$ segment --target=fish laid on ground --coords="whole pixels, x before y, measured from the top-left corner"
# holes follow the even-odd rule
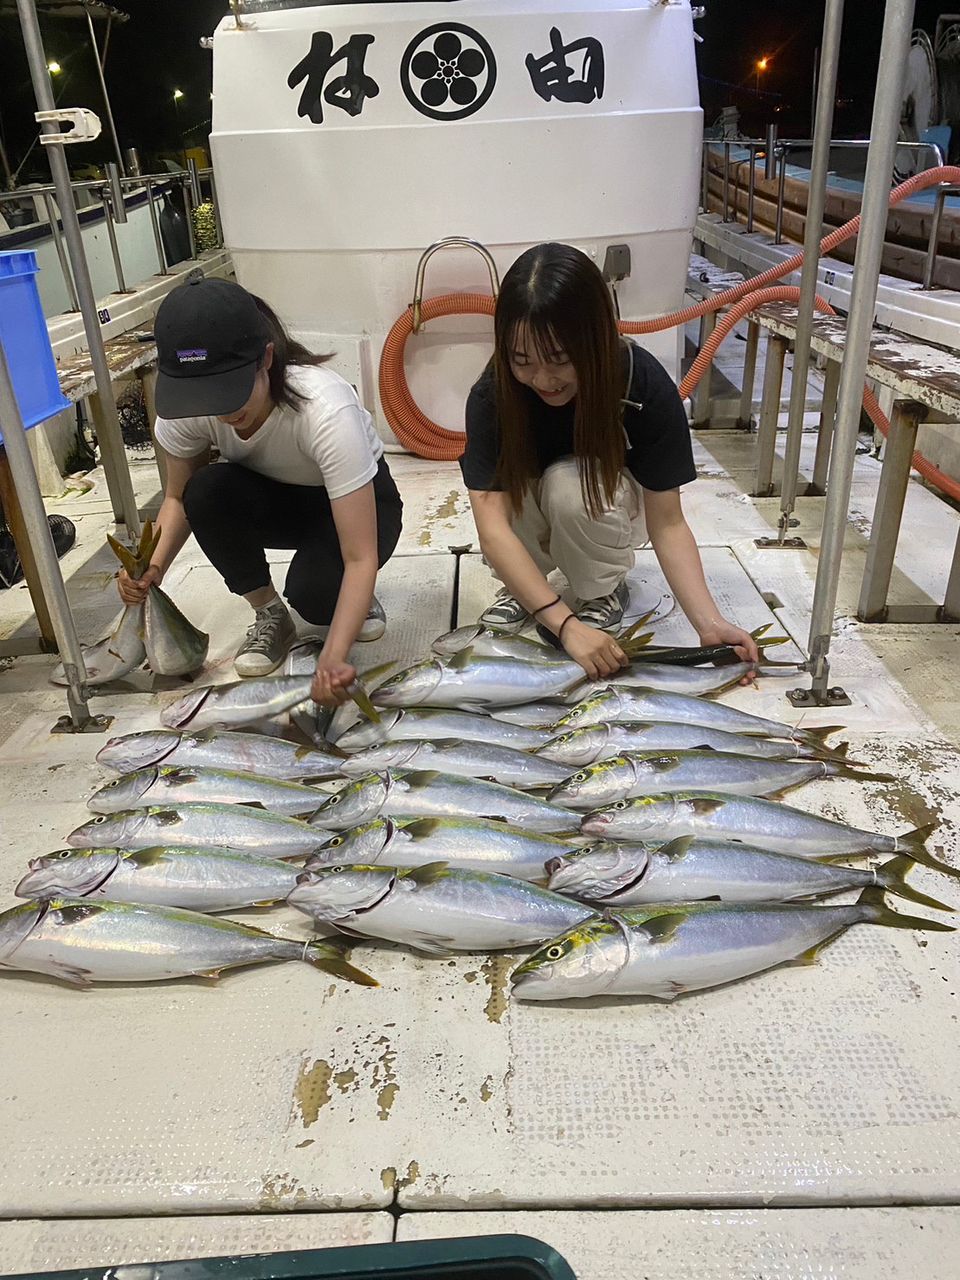
[[[16,887],[16,896],[31,898],[104,898],[114,901],[177,907],[202,912],[219,912],[282,901],[295,885],[301,867],[226,849],[165,846],[138,850],[95,848],[62,850],[31,860],[28,871]]]
[[[825,748],[789,740],[768,739],[676,722],[647,722],[638,721],[594,724],[567,731],[550,739],[542,746],[533,749],[537,755],[574,768],[592,764],[622,752],[677,751],[709,748],[717,751],[775,759],[830,759],[846,763],[845,748],[832,752]]]
[[[953,910],[905,884],[905,876],[915,865],[912,859],[901,855],[874,869],[855,868],[768,851],[737,842],[683,837],[663,846],[602,842],[552,858],[546,864],[549,888],[612,909],[661,902],[697,901],[714,898],[729,902],[764,902],[814,898],[875,885],[899,896],[939,910]]]
[[[330,748],[300,746],[290,741],[261,734],[212,729],[194,731],[161,729],[139,732],[111,738],[97,754],[97,762],[120,773],[128,773],[154,765],[215,768],[241,771],[286,781],[332,778],[339,775],[340,755]]]
[[[574,927],[542,947],[511,974],[512,994],[520,999],[553,1000],[602,995],[645,995],[668,1001],[681,994],[731,982],[789,962],[813,963],[820,949],[853,925],[862,923],[929,931],[953,931],[953,926],[937,921],[898,914],[886,906],[880,888],[867,888],[856,902],[847,905],[753,904],[704,903],[674,904],[620,911]]]
[[[334,713],[334,708],[318,704],[308,697],[288,710],[289,721],[311,743],[322,747],[327,741],[327,736]],[[283,676],[309,676],[312,680],[323,644],[321,640],[309,640],[293,646],[288,652],[283,668]]]
[[[534,831],[553,833],[576,831],[579,816],[524,792],[495,783],[434,771],[385,771],[371,774],[348,785],[327,799],[310,819],[311,826],[340,830],[355,826],[377,817],[461,817],[465,815],[493,818]]]
[[[374,978],[350,965],[335,946],[319,941],[302,942],[274,936],[258,929],[194,912],[164,907],[102,901],[55,900],[25,903],[0,914],[0,967],[49,975],[80,987],[95,982],[149,982],[189,976],[218,977],[222,970],[274,960],[303,960],[325,973],[368,986],[378,985]]]
[[[598,695],[579,704],[555,722],[557,733],[582,726],[615,722],[654,721],[693,724],[741,734],[786,739],[822,746],[825,737],[840,730],[839,726],[801,728],[759,717],[724,704],[682,694],[634,689],[621,691],[612,688],[606,693]]]
[[[185,675],[199,670],[205,661],[209,645],[209,636],[194,626],[158,586],[154,585],[149,588],[143,607],[144,642],[148,664],[155,673],[168,676]]]
[[[538,701],[505,707],[494,707],[487,709],[490,717],[515,726],[531,728],[542,728],[549,731],[549,736],[556,736],[555,726],[558,714],[563,713],[565,705],[561,702]]]
[[[743,662],[721,667],[679,666],[644,662],[635,669],[626,668],[605,681],[591,682],[578,700],[576,692],[566,695],[565,702],[584,701],[605,691],[613,685],[622,690],[652,690],[677,693],[700,697],[721,692],[737,685],[747,676],[758,672],[757,664]],[[758,674],[763,674],[762,665]]]
[[[477,657],[514,657],[528,661],[555,661],[558,651],[528,637],[508,634],[484,627],[478,623],[464,626],[444,634],[432,642],[431,648],[435,654],[446,657],[453,656],[469,647]]]
[[[361,721],[344,731],[336,740],[337,748],[347,752],[354,752],[384,741],[416,740],[421,741],[453,738],[528,751],[546,744],[552,737],[548,730],[515,725],[486,714],[443,708],[411,708],[382,713],[380,725]],[[551,719],[557,715],[557,708],[553,706]]]
[[[707,791],[687,791],[620,801],[586,814],[580,826],[585,835],[601,839],[663,841],[689,836],[735,840],[777,852],[790,853],[800,857],[854,856],[867,853],[901,853],[960,879],[960,870],[939,862],[924,850],[925,840],[937,826],[936,822],[898,836],[889,836],[852,827],[766,799],[728,795]]]
[[[496,872],[525,880],[542,880],[548,860],[562,857],[579,847],[579,838],[566,839],[483,818],[418,818],[390,819],[382,817],[335,835],[304,864],[307,871],[344,863],[401,867],[416,867],[439,861],[461,869]]]
[[[523,881],[494,873],[458,870],[436,863],[417,868],[344,865],[303,873],[287,901],[319,922],[329,924],[346,933],[397,942],[428,953],[499,950],[531,945],[568,928],[595,915],[593,909]]]
[[[819,778],[842,777],[874,782],[894,782],[890,774],[859,771],[846,764],[820,760],[773,760],[705,749],[673,752],[632,752],[610,757],[576,772],[550,791],[547,797],[551,802],[574,809],[594,809],[620,800],[679,791],[700,790],[720,792],[727,795],[775,796]]]
[[[120,679],[140,666],[147,656],[143,638],[144,626],[144,605],[142,604],[126,606],[112,625],[109,633],[99,642],[82,650],[86,672],[86,684],[96,686]],[[52,684],[67,684],[61,663],[50,677]]]
[[[171,845],[199,848],[215,847],[247,852],[278,859],[304,857],[316,851],[324,841],[323,833],[299,819],[275,814],[249,806],[233,804],[184,804],[177,807],[135,809],[95,817],[81,825],[66,838],[72,847],[111,847],[134,849]]]
[[[471,710],[512,705],[562,695],[587,680],[583,668],[571,660],[536,661],[507,657],[478,657],[468,648],[451,658],[424,661],[396,674],[378,687],[372,694],[374,705],[390,707],[435,706]]]
[[[313,677],[304,675],[244,680],[227,684],[193,689],[163,710],[160,717],[161,723],[167,728],[182,728],[189,724],[191,729],[238,726],[279,715],[308,698]]]
[[[218,804],[259,805],[275,814],[300,815],[313,813],[330,793],[300,784],[242,772],[200,767],[179,767],[162,765],[139,770],[116,778],[94,793],[86,804],[93,813],[107,814],[139,808],[170,807],[186,804]]]
[[[424,741],[407,740],[379,744],[358,752],[341,763],[341,772],[348,777],[356,777],[382,769],[437,770],[461,776],[495,780],[505,785],[522,789],[543,787],[557,784],[567,777],[567,768],[524,751],[478,742],[441,739]]]

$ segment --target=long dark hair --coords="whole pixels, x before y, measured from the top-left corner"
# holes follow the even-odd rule
[[[500,440],[497,480],[509,495],[514,512],[520,511],[526,491],[537,470],[526,390],[511,373],[510,352],[519,334],[546,360],[564,352],[576,371],[578,386],[574,410],[574,452],[577,459],[584,504],[594,518],[612,504],[624,463],[621,398],[624,393],[620,338],[612,300],[598,267],[582,252],[562,243],[545,243],[524,251],[504,276],[494,312],[494,372]]]
[[[319,366],[331,360],[333,353],[319,354],[311,352],[301,343],[292,337],[271,307],[260,297],[250,294],[265,322],[269,334],[267,341],[273,343],[274,350],[272,363],[268,371],[270,394],[274,404],[296,409],[305,398],[287,382],[287,371],[290,366]]]

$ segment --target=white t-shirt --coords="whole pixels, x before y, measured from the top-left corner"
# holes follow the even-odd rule
[[[156,419],[155,434],[160,444],[170,455],[182,458],[195,457],[213,444],[222,457],[285,484],[325,487],[333,500],[360,488],[374,478],[383,448],[368,411],[362,406],[352,386],[326,366],[290,366],[287,371],[288,386],[303,396],[296,409],[278,405],[252,437],[243,440],[230,426],[213,417]]]

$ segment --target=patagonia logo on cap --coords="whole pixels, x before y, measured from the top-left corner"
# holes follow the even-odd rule
[[[197,348],[191,349],[177,350],[176,355],[180,364],[186,363],[201,362],[206,361],[208,354],[207,349]]]

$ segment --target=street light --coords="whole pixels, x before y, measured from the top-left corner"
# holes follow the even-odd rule
[[[759,94],[759,85],[760,73],[767,70],[771,59],[765,56],[756,61],[755,68],[755,85],[756,93]]]
[[[173,97],[175,101],[177,101],[184,96],[182,90],[176,87],[173,92]]]
[[[179,88],[175,88],[172,95],[175,109],[176,120],[180,146],[183,163],[183,168],[187,170],[187,161],[184,138],[181,125],[179,101],[184,97],[183,91]]]
[[[47,63],[47,70],[52,75],[60,74],[62,69],[60,63],[54,60]]]

